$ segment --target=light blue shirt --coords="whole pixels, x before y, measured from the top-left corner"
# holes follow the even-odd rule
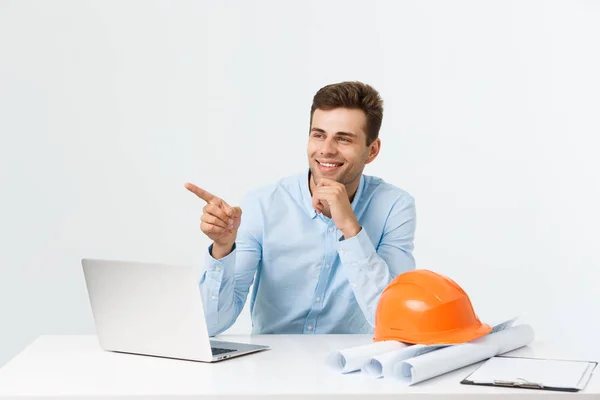
[[[208,248],[205,267],[200,280],[200,285],[209,334],[213,336],[222,333],[234,323],[244,306],[251,286],[254,282],[250,303],[253,334],[287,333],[292,334],[373,333],[376,309],[381,293],[392,279],[402,273],[415,268],[415,261],[412,254],[416,223],[415,201],[409,193],[376,177],[363,175],[351,205],[362,229],[355,237],[345,239],[332,220],[316,212],[312,205],[307,172],[282,179],[275,184],[257,189],[247,195],[241,205],[243,213],[233,252],[218,261],[211,256],[212,246]]]

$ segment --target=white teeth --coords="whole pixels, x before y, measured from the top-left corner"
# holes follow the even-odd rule
[[[337,164],[322,163],[320,164],[326,167],[335,167],[339,165]]]

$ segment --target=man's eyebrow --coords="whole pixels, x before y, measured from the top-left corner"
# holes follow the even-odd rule
[[[357,136],[357,135],[351,132],[345,132],[341,131],[336,133],[339,136],[346,136],[354,138],[358,137]]]
[[[359,135],[357,135],[351,132],[340,131],[335,133],[337,134],[335,135],[342,136],[346,136],[354,138],[355,138]],[[322,133],[326,133],[324,129],[313,127],[312,129],[311,127],[311,132],[314,131]]]

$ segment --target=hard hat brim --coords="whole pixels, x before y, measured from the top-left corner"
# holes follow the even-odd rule
[[[489,334],[492,330],[492,326],[482,323],[475,327],[468,327],[454,331],[438,332],[432,335],[423,334],[415,335],[411,335],[411,340],[394,329],[378,330],[376,328],[375,341],[388,340],[393,340],[403,342],[409,344],[438,345],[454,345],[469,342]]]

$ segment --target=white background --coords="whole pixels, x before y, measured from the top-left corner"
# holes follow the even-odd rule
[[[94,333],[94,327],[80,264],[82,256],[201,265],[208,242],[198,228],[203,203],[182,187],[190,180],[236,204],[246,191],[305,169],[310,103],[315,92],[324,84],[357,79],[372,84],[385,99],[381,156],[365,170],[405,189],[416,197],[418,218],[415,254],[418,268],[432,269],[452,277],[468,292],[479,315],[486,321],[518,311],[532,324],[539,338],[563,341],[591,340],[600,333],[597,242],[599,235],[598,137],[600,133],[600,2],[594,1],[162,1],[0,1],[0,365],[41,333]],[[247,307],[230,332],[249,332],[250,322]]]

